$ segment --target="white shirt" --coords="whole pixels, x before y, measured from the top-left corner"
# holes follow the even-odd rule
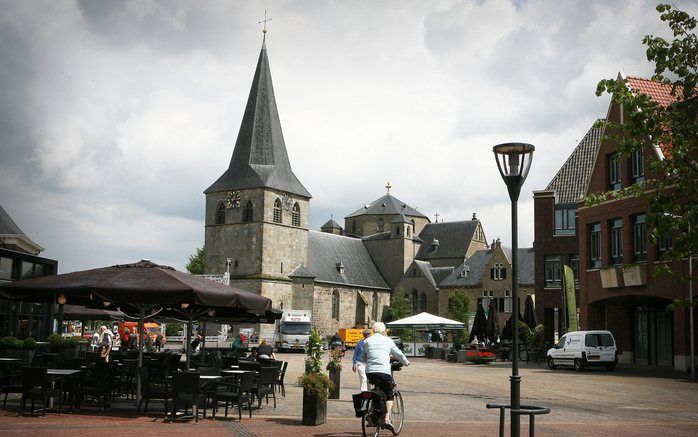
[[[390,375],[391,373],[390,356],[399,360],[405,365],[409,365],[409,361],[396,345],[392,339],[384,335],[376,333],[364,340],[363,344],[364,354],[364,361],[366,364],[366,373],[384,373]]]

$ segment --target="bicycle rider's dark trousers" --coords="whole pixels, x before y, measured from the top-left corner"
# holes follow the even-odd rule
[[[368,381],[386,394],[386,400],[394,400],[393,383],[393,379],[390,374],[380,373],[367,373]]]

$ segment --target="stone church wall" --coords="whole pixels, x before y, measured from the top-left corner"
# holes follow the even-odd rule
[[[313,323],[321,336],[326,337],[335,334],[339,329],[369,326],[373,322],[372,315],[372,306],[374,290],[363,290],[352,287],[340,286],[328,284],[315,283],[314,292]],[[383,306],[389,304],[389,291],[377,291],[377,314],[379,320],[383,311]],[[339,293],[339,318],[334,318],[332,312],[332,295],[336,289]],[[364,323],[357,323],[356,317],[357,313],[357,305],[364,305]],[[363,299],[357,298],[357,293],[361,293]]]

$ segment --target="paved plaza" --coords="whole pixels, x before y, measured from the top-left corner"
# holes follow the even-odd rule
[[[698,384],[672,372],[649,372],[621,366],[613,373],[594,369],[579,373],[569,370],[550,371],[543,363],[522,365],[522,403],[549,406],[552,414],[539,417],[536,423],[536,436],[698,436]],[[277,358],[289,361],[285,398],[279,398],[275,410],[271,404],[254,413],[252,420],[244,415],[241,423],[236,420],[224,420],[163,424],[158,403],[154,404],[156,413],[139,417],[118,407],[100,417],[90,409],[74,414],[51,414],[45,419],[30,417],[18,418],[14,406],[0,414],[0,434],[7,437],[20,435],[85,436],[111,434],[116,430],[137,435],[190,435],[194,432],[210,436],[227,435],[340,437],[361,435],[360,420],[354,417],[351,395],[358,386],[358,379],[351,371],[351,352],[346,358],[341,387],[341,399],[328,401],[328,423],[317,427],[305,427],[300,424],[302,392],[294,383],[303,368],[303,354],[280,354]],[[485,409],[485,404],[508,401],[510,364],[497,362],[486,366],[466,365],[416,358],[411,365],[395,376],[404,397],[406,421],[402,436],[497,436],[498,412]],[[527,436],[527,419],[522,419],[522,434]]]

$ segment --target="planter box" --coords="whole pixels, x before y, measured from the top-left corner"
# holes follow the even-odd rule
[[[340,382],[341,370],[329,370],[329,378],[334,383],[334,387],[329,393],[328,399],[340,399]]]
[[[461,363],[466,362],[467,358],[467,350],[458,350],[456,354],[456,361],[457,363]]]
[[[647,280],[646,265],[642,264],[636,264],[632,265],[623,267],[623,281],[626,286],[641,286],[647,284]]]
[[[447,355],[447,361],[449,362],[453,362],[453,363],[457,362],[457,353],[454,352]]]
[[[307,395],[305,388],[303,391],[303,405],[302,424],[308,426],[315,426],[323,424],[326,422],[327,405],[327,401],[311,395]]]
[[[427,346],[425,349],[425,357],[431,359],[435,358],[434,357],[434,350],[435,348],[431,346]]]
[[[599,270],[601,282],[603,288],[617,288],[623,286],[621,271],[621,269],[616,267],[611,267],[607,268],[603,268]]]

